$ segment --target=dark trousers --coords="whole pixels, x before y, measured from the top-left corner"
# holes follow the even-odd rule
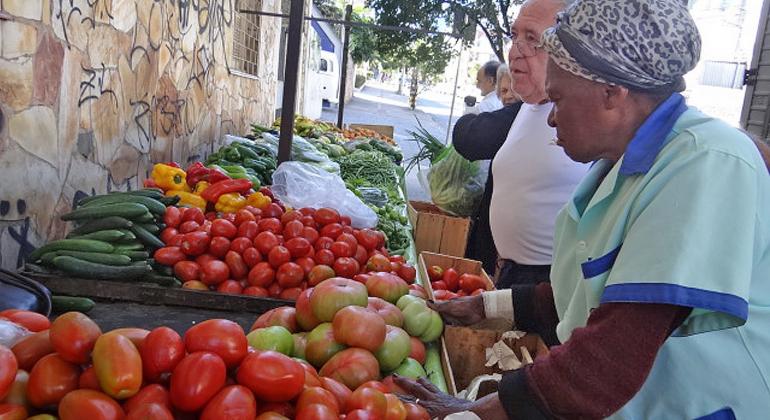
[[[498,270],[496,278],[496,289],[507,289],[517,285],[537,284],[544,282],[550,282],[550,265],[525,265],[519,264],[511,260],[501,260],[502,264]]]

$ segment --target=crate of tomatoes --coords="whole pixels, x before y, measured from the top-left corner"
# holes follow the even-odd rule
[[[419,258],[419,268],[423,279],[428,279],[424,287],[430,299],[437,300],[446,300],[464,296],[476,295],[484,291],[495,289],[494,284],[482,267],[479,261],[428,252],[421,252]]]

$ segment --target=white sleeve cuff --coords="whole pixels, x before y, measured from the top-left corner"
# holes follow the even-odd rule
[[[500,290],[483,292],[482,295],[484,305],[485,317],[489,319],[495,318],[499,318],[514,321],[514,313],[512,297],[512,292],[509,288],[504,290]]]

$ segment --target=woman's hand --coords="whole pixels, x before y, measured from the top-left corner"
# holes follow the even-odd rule
[[[426,409],[430,415],[431,419],[437,418],[441,419],[450,414],[470,410],[474,403],[470,401],[455,398],[438,390],[434,385],[424,378],[420,378],[416,381],[399,375],[393,374],[395,383],[411,396],[398,395],[402,400],[418,404]]]
[[[429,302],[428,306],[437,311],[442,317],[447,324],[464,326],[475,324],[485,319],[483,296],[480,295],[474,296],[458,298],[445,301]]]

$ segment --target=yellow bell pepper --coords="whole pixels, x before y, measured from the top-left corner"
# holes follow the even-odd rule
[[[164,164],[155,164],[151,173],[151,177],[156,184],[165,191],[173,190],[174,191],[189,191],[189,187],[186,182],[186,172],[180,168],[178,168]]]
[[[241,193],[229,193],[221,195],[215,205],[215,209],[219,212],[230,213],[234,213],[243,208],[247,205],[247,199],[240,194]]]
[[[205,211],[207,204],[206,200],[198,195],[191,192],[182,191],[176,190],[170,190],[165,193],[165,196],[169,197],[176,196],[181,197],[178,205],[183,206],[191,207],[195,207]]]
[[[267,208],[273,201],[267,196],[259,192],[256,192],[248,196],[247,203],[251,206],[263,210]]]
[[[199,181],[195,186],[194,190],[193,191],[194,194],[199,195],[204,191],[210,186],[209,182],[203,181]]]

